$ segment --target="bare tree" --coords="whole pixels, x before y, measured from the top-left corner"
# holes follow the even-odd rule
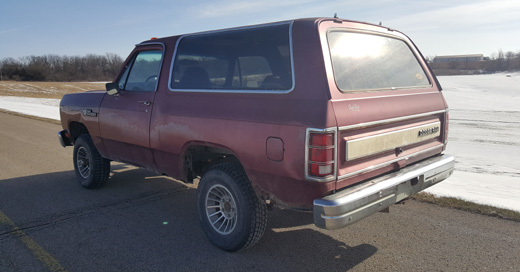
[[[12,58],[7,58],[0,61],[1,73],[2,80],[47,81],[108,81],[113,79],[123,62],[122,58],[115,54],[97,55],[90,54],[83,57],[77,56],[61,56],[55,55],[33,56],[22,57],[16,60]]]
[[[513,61],[515,57],[515,54],[513,52],[509,51],[505,53],[505,58],[506,62],[505,69],[509,71],[510,70],[512,70],[513,66]]]

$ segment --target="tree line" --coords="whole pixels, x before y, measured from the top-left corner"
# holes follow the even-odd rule
[[[502,50],[499,50],[498,53],[493,54],[490,59],[488,65],[486,65],[486,71],[491,72],[516,71],[520,70],[520,52],[516,53],[509,51],[504,53]]]
[[[505,72],[520,71],[520,51],[516,53],[511,51],[505,52],[505,54],[501,49],[497,53],[493,53],[490,57],[485,57],[483,61],[463,61],[441,62],[434,62],[435,57],[428,57],[427,60],[438,75],[455,74],[464,74],[487,73]]]
[[[123,60],[119,55],[108,53],[104,55],[97,55],[91,54],[84,56],[63,56],[55,55],[33,56],[22,57],[17,59],[11,58],[7,58],[0,60],[0,79],[4,81],[8,80],[17,81],[111,81],[117,73],[121,67]]]

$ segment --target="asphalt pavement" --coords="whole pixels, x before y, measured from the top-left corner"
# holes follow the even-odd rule
[[[216,248],[207,240],[199,226],[196,209],[196,187],[125,164],[113,163],[111,176],[106,186],[96,190],[83,189],[75,180],[72,161],[72,147],[61,148],[56,135],[61,126],[0,112],[0,271],[349,271],[520,271],[520,223],[440,207],[411,200],[391,207],[389,214],[378,213],[347,228],[331,231],[318,229],[312,223],[312,214],[276,209],[268,214],[268,226],[263,239],[252,248],[236,253],[228,253]]]

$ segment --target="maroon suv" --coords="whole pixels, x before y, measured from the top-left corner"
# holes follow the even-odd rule
[[[201,225],[210,241],[218,247],[228,251],[234,251],[251,246],[261,238],[266,226],[266,206],[275,205],[301,210],[313,210],[315,225],[328,229],[341,228],[383,209],[449,177],[454,167],[454,158],[443,154],[447,144],[448,108],[437,80],[418,50],[408,37],[398,31],[381,26],[333,18],[310,18],[154,39],[138,44],[128,58],[113,83],[107,83],[107,90],[65,95],[60,106],[63,131],[58,133],[63,146],[74,146],[74,168],[79,181],[85,188],[99,188],[109,179],[110,161],[125,162],[187,182],[199,179],[197,202]]]

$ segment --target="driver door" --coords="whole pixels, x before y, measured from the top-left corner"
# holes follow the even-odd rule
[[[118,93],[114,95],[105,94],[100,108],[99,119],[100,132],[108,157],[113,160],[126,162],[155,171],[155,164],[150,146],[150,121],[163,55],[163,49],[159,46],[144,46],[138,48],[127,63],[123,72],[118,80]]]

